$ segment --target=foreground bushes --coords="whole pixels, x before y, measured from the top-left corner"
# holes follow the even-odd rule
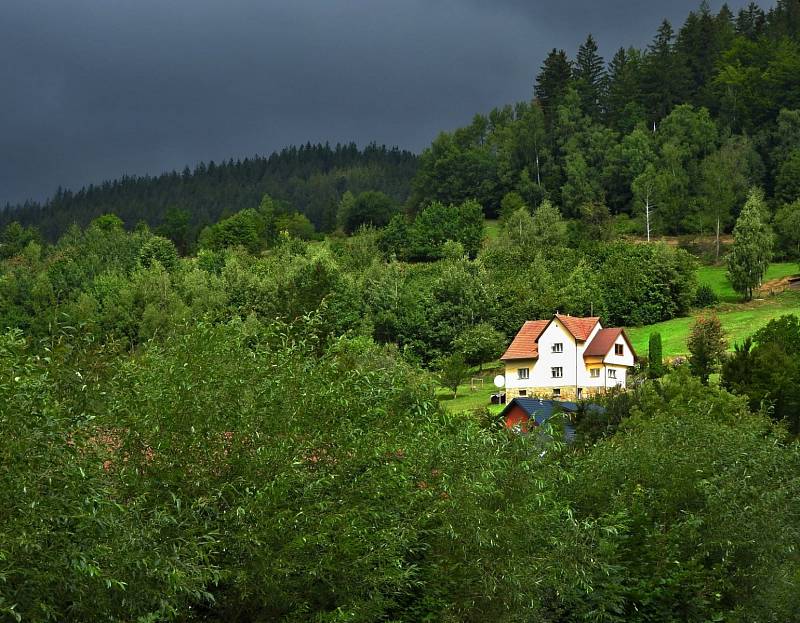
[[[190,328],[130,355],[73,334],[48,342],[44,356],[35,356],[18,334],[6,334],[0,348],[0,613],[25,620],[379,621],[660,620],[787,620],[800,605],[791,583],[797,580],[798,456],[767,419],[749,414],[741,400],[682,378],[664,380],[658,393],[646,387],[633,397],[619,433],[582,452],[545,445],[539,436],[517,437],[438,411],[426,376],[364,338],[321,341],[314,316],[300,324],[263,326],[256,321]]]

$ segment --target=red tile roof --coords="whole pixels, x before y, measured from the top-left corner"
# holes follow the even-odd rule
[[[574,317],[567,315],[556,314],[555,316],[567,329],[573,336],[577,340],[583,341],[587,340],[593,329],[600,319],[599,317],[588,317],[584,318],[578,317]]]
[[[549,324],[550,320],[539,320],[535,321],[526,321],[513,340],[511,344],[500,360],[533,359],[538,358],[538,346],[536,341],[543,330]]]
[[[584,357],[605,357],[609,352],[619,336],[622,334],[636,360],[636,354],[623,328],[606,328],[599,331],[587,346],[584,352]]]
[[[612,346],[622,331],[620,328],[606,328],[600,330],[595,336],[584,352],[584,357],[604,357],[610,350]]]

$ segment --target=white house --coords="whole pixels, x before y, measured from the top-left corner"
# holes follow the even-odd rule
[[[617,387],[622,389],[626,387],[628,369],[635,364],[636,354],[624,330],[620,328],[603,328],[598,317],[579,318],[556,313],[550,320],[526,321],[501,359],[505,363],[506,401],[521,397],[553,398],[567,400],[581,400]]]

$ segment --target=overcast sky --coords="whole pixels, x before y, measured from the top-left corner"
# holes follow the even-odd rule
[[[127,174],[154,174],[203,161],[267,154],[290,143],[355,141],[360,145],[373,141],[420,151],[441,131],[464,125],[475,113],[531,97],[533,80],[548,50],[563,46],[571,56],[590,31],[608,58],[620,45],[647,45],[664,16],[677,27],[700,0],[645,1],[619,0],[0,0],[0,204],[49,197],[59,185],[70,188]],[[732,0],[729,4],[735,11],[747,1]],[[715,12],[722,2],[710,2]]]

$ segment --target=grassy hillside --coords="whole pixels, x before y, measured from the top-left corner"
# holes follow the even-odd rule
[[[722,302],[733,303],[741,303],[741,296],[734,291],[726,275],[726,270],[724,266],[703,266],[698,269],[698,280],[700,284],[706,285],[710,286]],[[765,277],[765,284],[789,276],[796,274],[800,271],[798,264],[794,263],[785,262],[771,264]]]
[[[715,310],[724,328],[731,350],[735,342],[739,342],[765,325],[771,320],[789,313],[800,314],[800,292],[786,292],[764,300],[758,300],[745,304],[723,304]],[[648,326],[628,329],[628,333],[638,354],[646,355],[650,333],[657,331],[661,333],[665,358],[687,354],[686,340],[695,317],[684,317]]]

